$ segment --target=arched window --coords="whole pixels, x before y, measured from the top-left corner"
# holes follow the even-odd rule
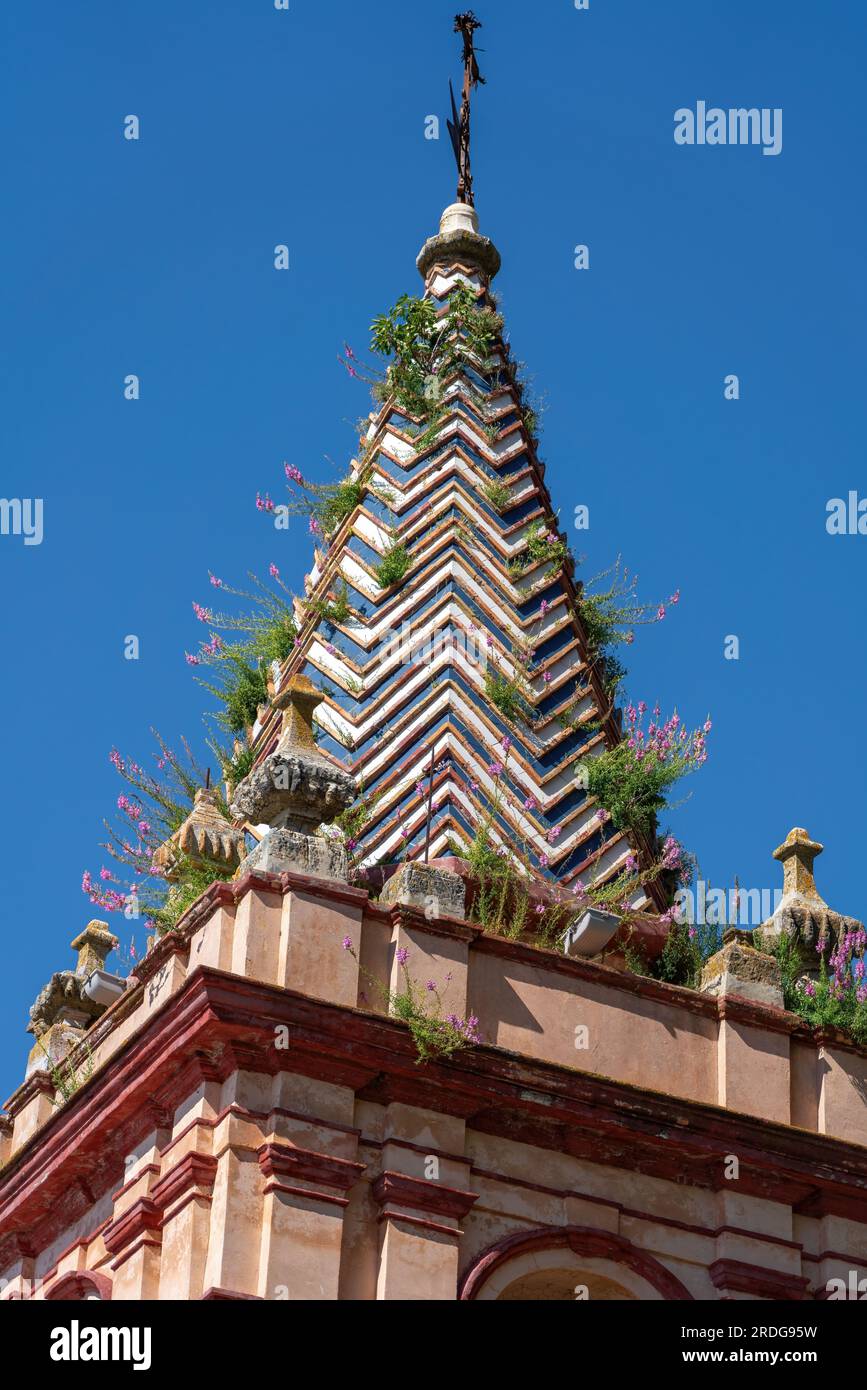
[[[62,1275],[47,1289],[44,1296],[47,1301],[106,1301],[111,1299],[111,1281],[104,1275],[89,1271],[77,1271]]]
[[[463,1277],[460,1294],[461,1300],[536,1301],[577,1301],[692,1300],[690,1292],[663,1264],[618,1235],[596,1229],[570,1226],[519,1232],[494,1244],[476,1258]]]

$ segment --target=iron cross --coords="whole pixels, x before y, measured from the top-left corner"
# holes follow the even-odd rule
[[[481,76],[474,46],[474,32],[482,26],[471,10],[455,17],[454,32],[462,34],[464,75],[460,115],[457,110],[451,80],[450,88],[452,119],[447,121],[458,169],[457,201],[475,205],[470,160],[470,114],[471,92],[477,85],[485,83],[485,79]]]

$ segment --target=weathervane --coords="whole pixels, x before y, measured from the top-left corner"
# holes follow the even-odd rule
[[[459,175],[456,200],[474,206],[473,186],[470,162],[470,112],[471,92],[477,85],[485,83],[485,79],[481,76],[474,46],[474,32],[482,26],[471,10],[455,16],[454,31],[462,35],[464,72],[461,109],[458,115],[451,80],[449,84],[453,119],[447,122],[450,133]]]

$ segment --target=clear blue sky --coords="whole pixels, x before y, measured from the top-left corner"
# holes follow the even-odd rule
[[[99,869],[101,822],[122,787],[106,756],[112,746],[146,759],[150,727],[199,739],[206,700],[182,658],[202,634],[189,603],[212,599],[208,568],[231,581],[274,561],[297,587],[310,551],[304,532],[275,532],[253,506],[257,488],[280,494],[283,459],[322,479],[348,459],[367,396],[336,364],[343,339],[364,348],[371,317],[419,284],[413,259],[455,188],[448,138],[424,140],[425,116],[447,114],[447,77],[459,75],[452,0],[291,3],[284,13],[265,0],[44,3],[3,7],[3,361],[0,496],[44,498],[44,543],[0,535],[3,903],[4,1004],[0,1096],[23,1077],[28,1007],[50,973],[73,962],[68,943],[92,914],[79,886],[83,868]],[[863,612],[867,537],[828,537],[825,502],[867,486],[865,467],[864,66],[867,8],[860,2],[596,0],[582,13],[568,0],[478,0],[486,87],[478,94],[474,157],[478,212],[504,257],[499,283],[512,342],[546,401],[541,448],[564,522],[581,502],[591,506],[590,536],[575,538],[591,575],[622,552],[649,598],[683,592],[672,620],[643,631],[630,653],[629,694],[677,707],[691,724],[713,715],[710,760],[671,821],[714,885],[778,886],[771,851],[797,823],[826,843],[818,883],[834,906],[863,917],[865,743],[857,731],[867,674]],[[697,103],[784,108],[783,152],[674,145],[673,111]],[[141,400],[123,400],[126,374],[141,375]],[[723,400],[723,377],[740,375],[741,400]],[[290,272],[273,270],[273,247],[288,243]],[[590,245],[590,271],[573,269],[575,244]],[[725,635],[740,636],[741,660],[723,660]],[[142,121],[137,144],[122,137],[126,114]],[[140,637],[141,660],[124,660],[123,638]]]

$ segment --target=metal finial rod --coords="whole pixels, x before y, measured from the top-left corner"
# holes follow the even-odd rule
[[[481,25],[471,10],[457,15],[454,22],[454,31],[462,35],[464,73],[461,108],[458,114],[451,82],[450,87],[452,119],[447,122],[458,169],[457,201],[474,206],[474,197],[470,158],[470,134],[471,92],[477,85],[486,83],[481,75],[475,50],[474,33]]]

